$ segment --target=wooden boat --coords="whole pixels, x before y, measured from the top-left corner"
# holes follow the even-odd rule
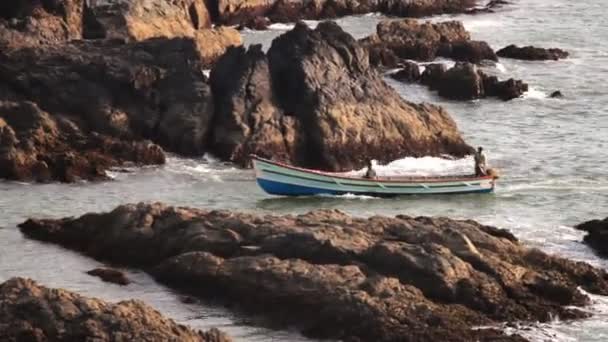
[[[275,195],[298,196],[325,194],[336,195],[353,194],[358,195],[389,196],[423,194],[452,194],[475,193],[488,193],[494,190],[497,177],[492,175],[478,177],[473,175],[469,176],[414,177],[380,177],[373,179],[349,176],[344,174],[318,171],[296,167],[273,161],[256,156],[252,156],[257,181],[259,185],[265,192]]]

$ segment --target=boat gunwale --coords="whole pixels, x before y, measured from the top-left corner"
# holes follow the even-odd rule
[[[327,172],[303,168],[290,165],[260,157],[256,155],[251,155],[252,159],[263,162],[280,167],[315,175],[333,178],[343,179],[353,181],[360,181],[370,183],[397,183],[395,184],[412,183],[416,184],[423,183],[438,183],[463,182],[493,180],[496,178],[491,175],[479,177],[475,176],[467,177],[439,176],[441,177],[410,177],[399,180],[385,178],[381,177],[373,179],[369,179],[361,177],[352,177],[337,173]]]

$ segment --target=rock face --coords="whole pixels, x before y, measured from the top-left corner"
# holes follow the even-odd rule
[[[464,13],[476,4],[475,0],[374,0],[365,0],[359,1],[355,0],[333,1],[327,0],[309,1],[279,0],[218,0],[217,5],[217,19],[219,23],[227,25],[235,25],[253,23],[266,16],[273,22],[292,22],[304,19],[316,19],[333,18],[339,16],[376,12],[403,17],[419,17],[447,13]]]
[[[196,42],[206,67],[210,67],[229,46],[237,46],[242,44],[241,36],[236,29],[225,27],[211,28],[212,24],[210,14],[203,0],[179,0],[175,1],[157,0],[136,0],[130,1],[112,0],[99,3],[86,7],[86,19],[84,30],[84,38],[91,39],[119,39],[127,41],[140,41],[156,37],[173,38],[187,37],[193,38]]]
[[[54,180],[72,182],[80,179],[97,180],[106,178],[105,169],[127,163],[139,165],[164,163],[165,157],[161,148],[151,142],[120,139],[104,134],[86,132],[75,124],[74,120],[66,116],[52,116],[38,107],[35,103],[27,101],[13,102],[0,102],[0,178],[24,181],[35,181],[44,182]]]
[[[497,57],[492,49],[484,42],[470,40],[470,35],[465,29],[461,22],[455,21],[449,21],[437,23],[426,22],[422,23],[413,19],[400,19],[398,20],[386,20],[379,23],[375,34],[361,40],[362,44],[368,48],[370,55],[370,62],[374,65],[382,65],[388,67],[393,67],[404,59],[410,59],[424,61],[431,61],[439,56],[474,63],[478,63],[485,59],[497,61]]]
[[[289,162],[308,167],[331,170],[349,170],[362,167],[367,156],[384,162],[408,155],[437,155],[445,153],[460,156],[470,153],[470,147],[464,143],[454,122],[442,108],[426,104],[418,105],[404,101],[369,64],[368,52],[334,22],[323,22],[314,31],[301,22],[292,30],[275,39],[266,57],[259,47],[253,47],[246,53],[243,48],[230,51],[218,62],[211,75],[211,84],[216,99],[217,113],[213,124],[214,142],[222,155],[238,162],[247,162],[242,158],[250,152],[255,152],[267,157],[278,156]]]
[[[90,41],[40,47],[4,53],[0,51],[0,99],[7,99],[14,102],[32,101],[53,120],[61,120],[61,125],[57,129],[59,135],[66,135],[67,146],[77,151],[96,150],[95,134],[107,135],[123,141],[149,139],[169,150],[186,155],[200,155],[205,150],[206,138],[209,123],[213,114],[213,102],[210,89],[201,70],[203,66],[194,40],[177,38],[171,40],[155,39],[126,45],[117,41]],[[64,149],[54,148],[46,138],[34,141],[35,145],[47,145],[49,153],[61,153]],[[12,128],[18,136],[28,135],[30,131],[22,132],[18,131],[38,124],[25,122]],[[126,155],[123,159],[148,164],[151,158]],[[108,149],[101,146],[102,151],[120,154],[116,152],[121,146],[108,144]],[[135,145],[123,153],[135,150],[148,151],[141,146]],[[148,152],[163,156],[161,151],[156,147]],[[4,119],[10,126],[17,119]],[[152,158],[152,162],[162,162],[163,158]],[[79,142],[68,137],[79,136]],[[32,154],[36,151],[27,146]]]
[[[507,231],[473,222],[436,218],[398,216],[394,218],[375,216],[368,219],[351,217],[338,211],[319,211],[297,216],[261,216],[223,211],[208,211],[157,204],[122,205],[111,212],[57,220],[30,220],[20,225],[22,232],[31,238],[58,243],[96,258],[148,269],[160,280],[202,296],[211,296],[231,302],[289,325],[296,325],[311,336],[348,340],[352,339],[381,341],[426,340],[519,340],[516,336],[507,337],[494,330],[472,330],[472,326],[487,325],[506,320],[545,321],[553,317],[570,318],[583,317],[584,313],[572,307],[588,303],[589,299],[576,288],[580,286],[591,293],[608,294],[608,274],[587,264],[549,256],[538,250],[524,247]]]
[[[501,57],[526,60],[557,60],[566,58],[570,55],[568,52],[560,49],[554,48],[547,49],[534,47],[532,46],[519,47],[515,45],[510,45],[498,51],[497,50],[497,55]]]
[[[142,302],[133,300],[110,304],[97,299],[87,298],[65,290],[46,288],[29,279],[13,278],[0,285],[0,341],[83,341],[87,340],[124,342],[136,340],[143,341],[223,342],[232,341],[229,337],[215,329],[205,332],[197,332],[164,317],[158,312]]]
[[[584,238],[584,242],[587,244],[599,254],[603,256],[608,256],[608,218],[602,220],[592,220],[578,225],[574,228],[585,231],[588,233]]]
[[[439,95],[448,98],[458,100],[468,100],[489,97],[497,97],[505,101],[522,96],[528,89],[528,85],[519,80],[510,79],[506,81],[500,81],[494,76],[489,76],[477,69],[475,65],[468,63],[459,62],[453,67],[447,70],[444,64],[435,64],[427,65],[420,79],[422,83],[437,91]]]
[[[122,271],[106,268],[97,268],[86,272],[87,274],[98,277],[106,282],[114,283],[120,285],[127,285],[131,283],[127,276]]]

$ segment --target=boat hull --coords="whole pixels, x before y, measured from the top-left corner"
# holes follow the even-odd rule
[[[495,180],[490,177],[484,177],[478,178],[472,177],[448,179],[432,178],[434,179],[412,181],[370,180],[319,172],[287,166],[259,158],[253,158],[257,181],[260,187],[266,192],[273,195],[290,196],[301,196],[325,194],[330,195],[342,195],[346,194],[363,195],[382,197],[390,197],[402,195],[448,194],[481,193],[488,193],[494,190]]]

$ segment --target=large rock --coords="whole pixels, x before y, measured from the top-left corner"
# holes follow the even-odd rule
[[[259,46],[250,48],[248,52],[241,48],[231,50],[219,60],[211,75],[211,83],[217,106],[213,129],[213,143],[219,155],[244,164],[248,162],[248,153],[254,153],[308,167],[332,170],[349,170],[362,167],[367,157],[387,161],[410,155],[438,155],[446,153],[460,156],[470,153],[470,148],[463,141],[454,122],[443,109],[427,104],[417,105],[403,100],[369,64],[367,51],[333,22],[323,22],[314,31],[301,22],[292,30],[274,40],[266,57]]]
[[[110,136],[92,132],[87,132],[78,127],[73,120],[66,116],[52,116],[31,102],[0,102],[0,178],[24,181],[43,181],[57,180],[65,182],[71,182],[81,179],[94,180],[107,178],[105,172],[108,168],[128,163],[139,165],[164,163],[165,157],[161,148],[149,142],[126,139],[120,140]]]
[[[250,47],[247,51],[242,47],[231,48],[218,62],[212,71],[210,77],[210,81],[214,95],[216,109],[211,141],[213,152],[224,159],[236,161],[246,165],[249,161],[249,153],[257,154],[276,158],[282,160],[292,160],[296,154],[296,132],[298,123],[295,117],[285,115],[278,105],[273,93],[273,89],[270,77],[268,60],[260,45]]]
[[[497,55],[501,57],[526,60],[557,60],[569,57],[569,52],[557,48],[553,48],[547,49],[543,48],[539,48],[531,46],[519,47],[515,45],[510,45],[498,51],[497,50]]]
[[[506,101],[522,96],[528,89],[528,85],[520,80],[511,79],[504,81],[500,81],[494,76],[488,76],[472,64],[464,62],[460,62],[448,70],[443,64],[431,64],[426,66],[421,78],[421,82],[433,90],[437,90],[439,95],[450,99],[461,100],[468,100],[489,97],[497,97]]]
[[[216,329],[212,329],[206,332],[195,331],[164,317],[157,311],[140,301],[132,300],[111,304],[97,299],[89,298],[61,289],[46,288],[29,279],[19,278],[12,278],[0,285],[0,341],[88,341],[93,340],[102,342],[153,341],[216,342],[230,342],[230,338]]]
[[[470,41],[470,36],[460,21],[448,21],[436,23],[426,22],[421,23],[415,19],[383,20],[377,25],[376,33],[360,41],[370,52],[370,60],[375,65],[383,65],[389,67],[394,67],[396,63],[400,63],[399,59],[409,59],[425,61],[431,61],[440,56],[468,62],[477,63],[485,59],[492,60],[498,59],[486,42]],[[394,61],[393,55],[398,58]]]
[[[219,298],[273,318],[287,325],[296,325],[308,334],[319,337],[384,341],[421,340],[467,341],[471,340],[510,339],[496,331],[470,329],[474,326],[495,324],[500,321],[548,321],[555,317],[574,318],[587,315],[573,307],[588,304],[589,300],[577,287],[596,294],[608,294],[608,274],[582,262],[574,262],[524,247],[509,232],[474,222],[435,218],[398,216],[394,218],[377,216],[366,219],[351,217],[338,211],[318,211],[296,216],[263,216],[223,211],[209,211],[157,204],[122,205],[111,212],[57,220],[30,220],[20,225],[22,232],[32,238],[58,243],[96,258],[149,270],[160,280],[202,296]]]
[[[587,244],[599,254],[603,256],[608,256],[608,218],[602,220],[593,220],[579,224],[575,228],[588,232],[584,238],[584,242]]]
[[[209,122],[213,114],[213,102],[210,89],[202,72],[203,65],[195,43],[192,39],[175,38],[171,39],[153,39],[142,42],[125,44],[115,40],[77,42],[60,45],[51,45],[0,54],[0,98],[32,101],[52,116],[67,116],[86,134],[96,132],[126,139],[150,139],[171,151],[187,155],[201,155],[204,151]]]

